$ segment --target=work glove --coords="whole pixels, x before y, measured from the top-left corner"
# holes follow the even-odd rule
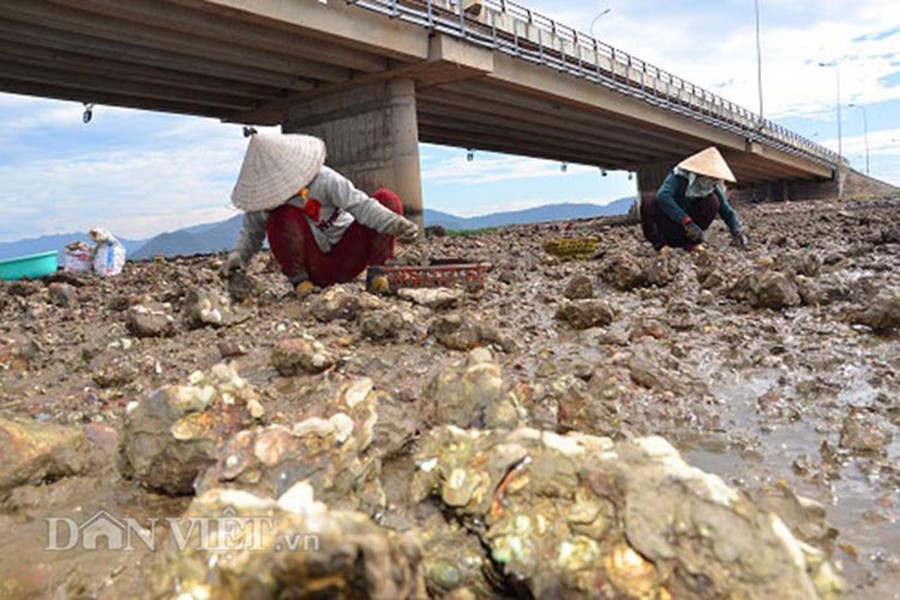
[[[702,229],[695,223],[691,221],[685,225],[685,234],[687,238],[690,242],[697,243],[702,243],[704,238],[704,234]]]
[[[413,222],[401,216],[394,225],[392,234],[396,236],[401,243],[412,243],[418,238],[419,232],[419,227]]]
[[[232,251],[227,257],[220,270],[220,272],[223,277],[227,277],[233,273],[241,270],[245,267],[244,262],[240,254],[236,251]]]
[[[731,245],[742,249],[746,248],[747,244],[747,239],[742,230],[740,229],[736,229],[730,232],[732,238]]]

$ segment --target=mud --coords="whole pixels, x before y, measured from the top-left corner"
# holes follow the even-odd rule
[[[192,499],[158,495],[118,469],[127,406],[164,386],[189,384],[191,375],[228,359],[265,407],[263,428],[281,427],[295,436],[297,423],[331,423],[335,402],[352,383],[368,377],[378,395],[377,418],[363,456],[348,455],[346,462],[381,465],[365,476],[384,493],[374,505],[351,485],[342,509],[362,511],[388,531],[418,531],[425,557],[420,567],[416,546],[402,545],[404,572],[395,589],[419,589],[422,570],[430,594],[452,593],[463,581],[476,596],[541,592],[540,582],[517,588],[487,560],[483,546],[448,518],[437,503],[410,494],[421,443],[442,421],[485,426],[485,402],[496,397],[509,404],[510,427],[523,419],[539,430],[609,436],[617,443],[648,435],[664,436],[690,464],[720,476],[736,493],[777,514],[796,536],[840,564],[850,598],[891,598],[900,590],[900,333],[896,330],[900,271],[900,199],[852,203],[770,204],[738,207],[751,243],[745,252],[728,246],[728,232],[716,222],[706,254],[655,255],[634,226],[614,227],[600,220],[512,227],[477,237],[436,237],[406,249],[406,262],[445,256],[494,263],[482,295],[410,295],[382,298],[365,294],[359,281],[298,301],[266,256],[258,256],[241,282],[221,282],[217,272],[222,256],[128,264],[119,278],[0,283],[0,417],[36,425],[59,425],[84,434],[76,467],[34,469],[3,459],[0,480],[13,482],[0,499],[0,597],[146,597],[150,575],[169,541],[160,529],[156,554],[137,543],[133,552],[77,549],[49,552],[47,517],[83,520],[102,508],[121,519],[182,518]],[[549,241],[578,237],[600,240],[592,259],[562,261],[543,250]],[[638,556],[627,546],[612,547],[604,565],[648,567],[649,550]],[[465,378],[472,348],[488,348],[481,379]],[[328,470],[329,462],[314,453],[316,468]],[[338,517],[368,532],[355,516]],[[626,581],[615,589],[641,595]]]

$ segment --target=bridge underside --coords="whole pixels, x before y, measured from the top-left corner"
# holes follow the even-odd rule
[[[405,118],[417,121],[402,131],[404,149],[411,135],[422,141],[636,171],[649,187],[660,171],[683,157],[714,143],[723,151],[741,184],[754,185],[770,181],[832,179],[833,171],[829,165],[786,150],[765,146],[697,119],[673,113],[583,79],[482,48],[338,2],[229,0],[5,0],[0,15],[0,91],[209,117],[231,122],[285,125],[286,130],[314,130],[328,136],[329,147],[345,144],[356,134],[348,114],[381,109],[386,99],[361,107],[368,90],[388,82],[405,90]],[[371,179],[375,183],[396,184],[398,162],[394,161],[389,177]],[[404,129],[395,122],[383,135]],[[407,148],[401,164],[412,165]]]

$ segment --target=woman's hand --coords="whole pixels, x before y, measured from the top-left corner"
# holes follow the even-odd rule
[[[747,245],[747,239],[742,230],[743,229],[737,229],[730,232],[732,238],[731,245],[735,246],[742,249],[745,249]]]
[[[393,233],[401,243],[411,243],[416,241],[419,235],[419,227],[413,222],[405,218],[400,217],[393,227]]]
[[[691,242],[698,243],[702,243],[704,239],[703,231],[696,223],[692,222],[688,222],[685,226],[685,234],[687,239]]]
[[[238,251],[232,251],[226,259],[220,270],[222,277],[226,277],[237,271],[244,269],[244,262]]]

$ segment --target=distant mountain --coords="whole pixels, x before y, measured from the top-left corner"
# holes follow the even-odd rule
[[[435,226],[439,226],[449,230],[461,230],[470,228],[466,224],[468,219],[462,217],[458,217],[450,214],[435,210],[426,208],[423,212],[423,218],[426,227]]]
[[[130,240],[119,238],[127,250],[129,259],[151,259],[158,255],[169,257],[181,255],[205,254],[229,250],[235,246],[242,226],[242,215],[238,214],[225,221],[197,225],[158,235],[148,240]],[[465,218],[425,208],[424,217],[426,226],[438,225],[450,230],[470,230],[517,224],[586,218],[625,214],[633,202],[633,198],[622,198],[604,206],[589,204],[553,204],[517,211],[497,213],[475,217]],[[89,242],[86,234],[74,233],[45,236],[38,238],[0,244],[0,260],[54,250],[61,252],[67,244],[77,240]]]
[[[551,204],[518,211],[496,213],[468,218],[464,218],[425,208],[424,217],[426,226],[439,226],[453,230],[470,230],[519,224],[598,217],[627,214],[634,201],[632,197],[617,199],[608,205],[582,204]]]
[[[178,231],[195,234],[204,232],[222,225],[223,221],[218,221],[216,222],[199,224],[199,225],[190,226],[177,230]]]
[[[57,234],[22,240],[14,242],[6,242],[0,243],[0,260],[8,259],[57,250],[61,264],[65,246],[75,241],[81,241],[92,244],[86,233],[69,233],[67,234]],[[118,238],[129,254],[138,250],[144,244],[145,240],[133,240]]]
[[[464,218],[429,209],[424,210],[425,225],[439,225],[451,230],[469,230],[515,224],[626,214],[633,201],[633,198],[623,198],[604,206],[589,204],[568,204],[548,205],[519,211],[494,214],[469,218]],[[129,258],[140,260],[160,255],[168,257],[219,252],[232,249],[235,245],[242,226],[242,215],[236,215],[226,221],[187,228],[159,235],[149,240],[135,254],[129,254]]]
[[[242,227],[243,215],[236,215],[230,219],[217,223],[191,227],[158,235],[148,241],[135,253],[128,257],[136,260],[151,259],[158,255],[169,257],[181,255],[189,255],[211,253],[233,249]]]

